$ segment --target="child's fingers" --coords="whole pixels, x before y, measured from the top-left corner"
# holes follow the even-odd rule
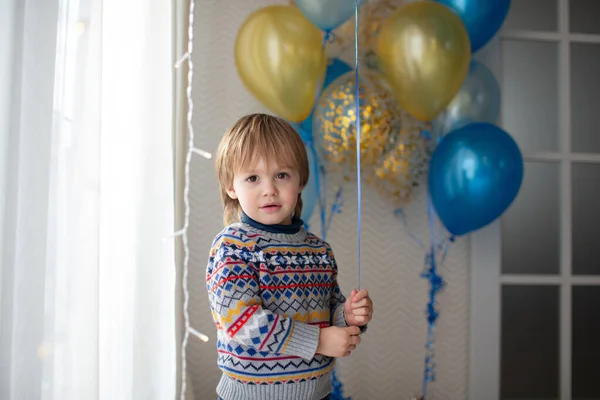
[[[368,316],[355,316],[355,318],[356,322],[361,323],[367,322],[368,320]]]
[[[359,292],[355,293],[354,294],[355,290],[353,290],[354,295],[353,297],[351,296],[353,302],[356,302],[364,298],[368,298],[368,291],[365,289],[361,289]]]
[[[352,302],[351,306],[353,310],[354,309],[364,307],[370,307],[372,304],[371,300],[369,298],[365,298],[363,299],[358,301]]]
[[[350,294],[349,297],[349,298],[351,302],[354,301],[354,297],[357,295],[358,291],[355,289],[353,289]]]
[[[365,316],[370,314],[370,309],[367,307],[363,307],[355,309],[353,311],[354,316]]]

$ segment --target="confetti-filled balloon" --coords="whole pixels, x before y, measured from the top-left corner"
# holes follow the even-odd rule
[[[369,176],[367,183],[371,184],[383,195],[388,198],[397,206],[402,206],[409,202],[414,188],[420,184],[427,171],[429,161],[430,149],[421,133],[424,125],[406,112],[402,112],[401,129],[394,131],[391,137],[393,144],[383,157],[381,162],[375,169],[373,175]]]
[[[313,119],[314,123],[313,130],[314,139],[322,161],[330,172],[343,172],[347,179],[351,179],[356,167],[356,116],[355,107],[356,89],[354,72],[349,72],[336,79],[323,93],[318,100]],[[398,128],[400,109],[391,91],[381,76],[366,69],[359,78],[359,96],[361,127],[361,166],[367,175],[380,161],[382,156],[392,143],[391,139],[393,130]]]
[[[366,1],[359,10],[359,35],[358,39],[359,43],[358,49],[361,56],[366,58],[374,49],[377,36],[382,23],[390,14],[407,0],[380,0],[378,1]],[[352,18],[334,31],[334,36],[331,43],[328,44],[328,53],[331,49],[335,54],[343,54],[348,51],[354,51],[355,22]]]

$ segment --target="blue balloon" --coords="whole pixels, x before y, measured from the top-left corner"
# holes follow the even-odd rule
[[[333,58],[328,60],[328,64],[324,81],[322,87],[322,91],[326,88],[336,79],[340,76],[352,70],[352,68],[345,62],[337,58]],[[314,109],[309,117],[301,123],[298,130],[305,141],[306,142],[305,136],[309,134],[312,139],[313,119]]]
[[[295,4],[309,21],[318,28],[326,32],[330,32],[341,25],[353,16],[355,11],[355,0],[295,0]],[[365,1],[359,0],[359,6]]]
[[[437,214],[449,232],[455,235],[463,235],[484,227],[501,216],[512,203],[519,191],[523,180],[524,162],[519,147],[510,135],[494,125],[487,123],[472,123],[450,133],[439,144],[431,157],[429,173],[429,193]]]
[[[314,153],[309,145],[306,145],[306,149],[309,163],[309,178],[308,182],[304,188],[301,196],[303,205],[301,218],[306,224],[310,219],[319,200],[320,191],[317,184],[317,175],[319,171],[317,160]]]
[[[477,122],[486,122],[495,124],[499,116],[501,96],[499,85],[491,71],[478,61],[473,60],[470,65],[468,75],[459,91],[442,113],[437,116],[432,123],[431,136],[439,140],[446,134],[470,123]]]
[[[436,0],[440,3],[444,4],[452,9],[459,15],[465,26],[468,32],[471,43],[471,50],[474,53],[486,44],[497,32],[503,24],[510,8],[511,0]]]

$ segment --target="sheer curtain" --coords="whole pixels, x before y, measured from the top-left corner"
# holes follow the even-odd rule
[[[0,64],[0,102],[1,139],[0,190],[3,224],[0,246],[0,399],[167,399],[175,397],[176,384],[175,283],[174,241],[165,239],[174,231],[172,134],[173,92],[172,9],[169,1],[156,0],[0,0],[3,21],[8,14],[7,36],[9,62]]]

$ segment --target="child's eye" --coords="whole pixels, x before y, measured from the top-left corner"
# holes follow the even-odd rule
[[[259,178],[255,175],[249,177],[245,180],[251,183],[253,183],[257,181],[258,179]]]
[[[278,173],[276,177],[278,179],[285,179],[289,177],[290,175],[288,173],[282,172],[283,173]]]

